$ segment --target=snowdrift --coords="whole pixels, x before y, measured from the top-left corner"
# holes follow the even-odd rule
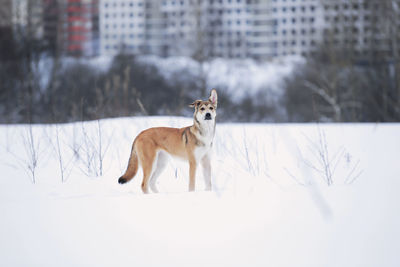
[[[187,193],[188,167],[186,163],[172,159],[159,180],[160,194],[143,195],[140,190],[141,172],[128,184],[121,186],[116,181],[126,167],[133,138],[143,129],[155,126],[183,127],[191,123],[191,119],[172,117],[144,117],[115,119],[59,125],[18,125],[0,126],[0,266],[399,266],[400,212],[399,176],[400,124],[218,124],[214,148],[212,177],[214,188],[212,192],[204,192],[201,171],[197,176],[197,193]]]

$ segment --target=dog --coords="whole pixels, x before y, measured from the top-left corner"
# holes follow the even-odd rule
[[[214,88],[210,94],[209,99],[205,101],[197,100],[188,106],[195,109],[194,114],[193,125],[182,128],[156,127],[142,131],[134,140],[126,172],[118,179],[119,184],[124,184],[130,181],[136,175],[140,163],[142,167],[143,173],[143,180],[141,186],[142,190],[145,194],[149,193],[149,186],[154,193],[158,193],[156,185],[156,181],[159,176],[165,167],[168,159],[168,154],[188,161],[189,165],[189,191],[194,191],[197,166],[201,163],[206,186],[206,190],[212,190],[211,179],[211,168],[210,155],[216,128],[216,114],[218,99],[216,90]]]

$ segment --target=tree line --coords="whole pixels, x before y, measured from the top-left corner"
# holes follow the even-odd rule
[[[78,60],[68,62],[44,40],[36,37],[35,25],[29,19],[25,27],[0,27],[0,123],[47,123],[76,121],[125,116],[148,115],[177,115],[192,116],[192,111],[187,106],[194,99],[204,98],[204,94],[212,88],[206,88],[205,73],[194,74],[186,70],[167,80],[155,66],[141,62],[134,56],[121,53],[113,58],[110,68],[106,71],[100,71],[97,67]],[[297,68],[291,76],[286,79],[281,88],[283,93],[279,100],[269,94],[270,90],[265,88],[234,101],[224,88],[218,88],[220,102],[219,117],[220,121],[261,122],[306,122],[315,121],[338,122],[387,122],[400,121],[400,77],[398,16],[400,8],[398,2],[391,0],[381,0],[379,7],[371,17],[378,18],[371,27],[369,37],[371,42],[364,47],[368,53],[360,53],[349,31],[349,41],[337,40],[327,30],[319,47],[308,57],[304,66]],[[348,21],[343,24],[339,21],[333,25],[335,31],[345,31],[349,29]],[[208,59],[200,49],[196,58],[203,69],[203,63]]]

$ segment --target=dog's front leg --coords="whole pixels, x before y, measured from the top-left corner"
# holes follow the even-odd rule
[[[195,184],[196,172],[197,164],[194,158],[189,160],[189,178],[190,176],[189,185],[189,191],[194,191],[195,189]]]
[[[201,164],[202,162],[204,181],[205,179],[206,190],[210,191],[212,190],[211,179],[211,166],[210,159],[209,155],[205,155],[202,159]]]

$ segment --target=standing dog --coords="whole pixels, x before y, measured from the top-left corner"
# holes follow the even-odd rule
[[[195,191],[195,180],[198,163],[201,163],[207,190],[211,190],[211,174],[210,153],[215,132],[216,123],[217,93],[213,88],[208,101],[196,100],[189,106],[195,108],[193,125],[182,128],[172,128],[162,127],[152,128],[142,131],[136,138],[133,143],[128,165],[126,172],[117,180],[121,184],[128,183],[136,174],[140,163],[143,170],[143,181],[141,186],[144,193],[149,193],[148,186],[150,182],[150,188],[157,194],[156,180],[166,165],[168,158],[166,153],[183,159],[189,161],[189,191]]]

